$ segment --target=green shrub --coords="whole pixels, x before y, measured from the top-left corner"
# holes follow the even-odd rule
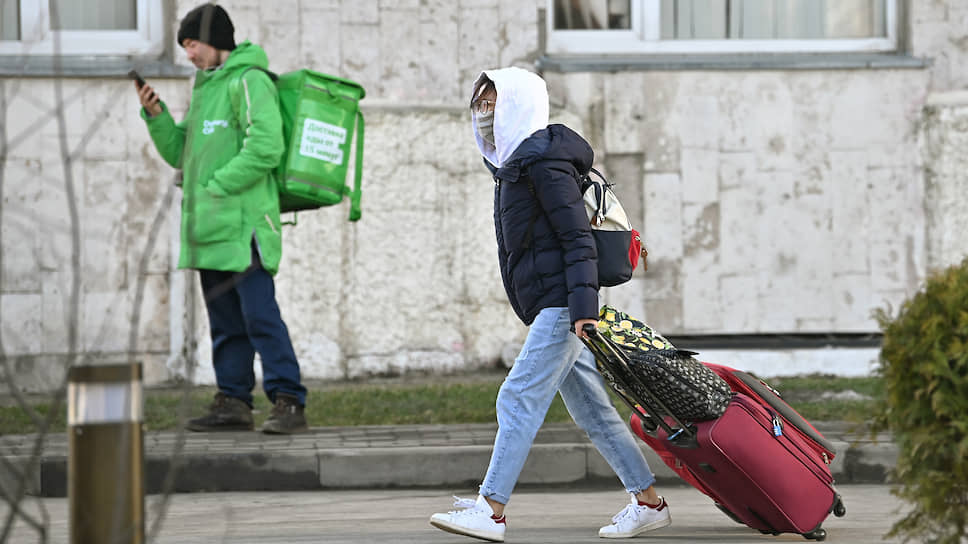
[[[960,264],[931,275],[918,293],[902,304],[896,317],[891,317],[890,310],[878,309],[874,315],[885,334],[877,373],[883,377],[885,392],[872,426],[872,432],[891,430],[898,444],[899,454],[896,471],[898,486],[892,491],[913,509],[893,526],[888,536],[899,536],[907,540],[956,544],[968,537],[968,258]]]

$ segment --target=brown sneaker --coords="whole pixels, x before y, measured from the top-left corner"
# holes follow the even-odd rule
[[[213,431],[238,431],[253,430],[254,426],[251,408],[242,400],[217,392],[207,414],[201,417],[190,420],[186,426],[188,430],[200,432]]]
[[[267,418],[262,427],[262,432],[269,434],[290,434],[308,431],[308,427],[304,412],[304,407],[300,405],[296,397],[284,394],[277,394],[275,402],[269,417]]]

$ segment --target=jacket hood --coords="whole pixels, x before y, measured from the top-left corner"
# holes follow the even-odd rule
[[[482,71],[472,87],[471,101],[475,97],[478,90],[488,79],[494,82],[497,94],[494,118],[494,145],[483,140],[477,132],[472,118],[471,127],[480,152],[488,162],[497,167],[502,167],[521,143],[535,132],[546,127],[549,119],[549,102],[547,88],[544,80],[535,73],[516,67]]]
[[[594,162],[594,152],[589,143],[580,135],[563,124],[553,124],[534,133],[524,140],[500,168],[491,167],[493,175],[503,181],[515,182],[520,176],[522,171],[539,160],[555,160],[571,163],[580,175],[587,175]]]
[[[268,58],[263,48],[249,41],[244,41],[238,45],[230,54],[224,64],[219,69],[201,70],[196,71],[196,86],[210,80],[217,80],[238,69],[252,66],[260,68],[264,70],[268,70]]]
[[[225,63],[224,68],[232,68],[242,66],[255,66],[259,68],[268,69],[268,58],[263,48],[249,41],[244,41],[237,46],[231,53]]]

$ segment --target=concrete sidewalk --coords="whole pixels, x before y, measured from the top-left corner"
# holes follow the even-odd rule
[[[318,427],[305,434],[290,436],[267,435],[257,432],[202,433],[180,432],[150,432],[145,435],[146,483],[148,494],[170,489],[176,492],[217,491],[287,491],[325,489],[440,488],[474,488],[480,481],[487,466],[496,429],[496,424],[469,424],[465,425],[413,425],[341,427]],[[540,430],[519,481],[521,485],[576,485],[618,481],[614,474],[580,429],[573,424],[547,424]],[[9,489],[25,472],[28,494],[49,497],[66,497],[68,444],[65,433],[48,435],[42,444],[40,463],[30,462],[38,438],[36,434],[0,436],[0,484]],[[896,462],[897,450],[890,436],[879,436],[876,442],[852,433],[847,423],[818,423],[817,428],[836,445],[838,454],[831,466],[837,484],[885,483]],[[661,485],[684,485],[645,444],[641,445]]]
[[[153,544],[479,544],[483,541],[439,531],[428,523],[431,513],[453,509],[453,492],[472,498],[475,488],[457,490],[441,489],[389,489],[203,493],[147,496],[145,507],[148,537],[144,540]],[[597,530],[630,500],[618,484],[604,489],[592,487],[516,490],[508,507],[507,543],[512,544],[602,544]],[[668,486],[660,489],[671,507],[672,525],[627,542],[645,544],[816,544],[794,534],[767,536],[728,519],[708,498],[692,488]],[[868,544],[901,543],[899,538],[884,540],[882,535],[912,507],[891,494],[887,485],[841,485],[837,487],[847,509],[846,517],[829,516],[823,523],[829,544]],[[21,508],[35,520],[47,520],[44,539],[21,518],[14,517],[9,544],[69,543],[69,501],[61,497],[22,501]],[[0,520],[9,520],[9,506],[0,500]]]

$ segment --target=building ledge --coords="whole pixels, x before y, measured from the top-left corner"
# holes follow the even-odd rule
[[[14,56],[0,56],[0,77],[46,78],[59,77],[84,78],[126,78],[129,70],[136,69],[144,78],[190,78],[195,72],[194,68],[174,64],[168,60],[94,57]]]
[[[701,70],[723,71],[778,70],[833,70],[856,69],[923,69],[930,64],[929,60],[902,54],[873,53],[809,54],[758,54],[745,54],[637,55],[632,56],[594,55],[545,55],[537,59],[536,66],[539,71],[570,72],[670,71]]]

